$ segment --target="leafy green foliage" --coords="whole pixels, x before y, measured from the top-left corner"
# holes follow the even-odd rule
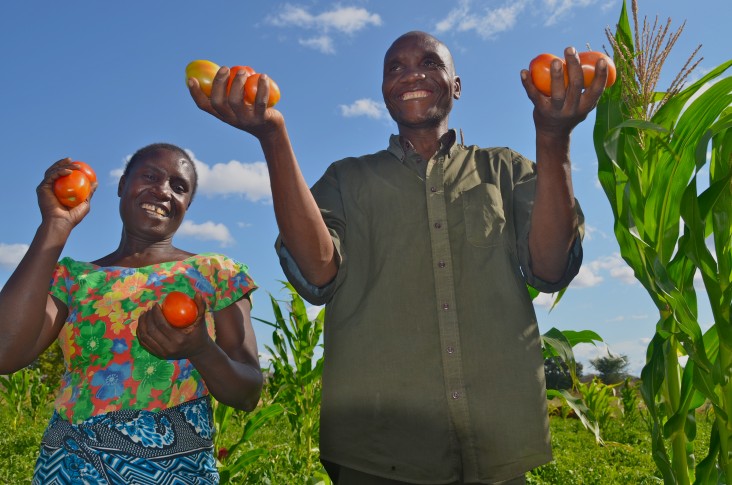
[[[615,233],[623,257],[658,309],[659,315],[656,331],[647,351],[647,363],[642,372],[641,392],[648,411],[654,460],[666,483],[680,484],[716,482],[718,475],[732,477],[732,381],[729,374],[732,367],[732,110],[732,77],[722,77],[732,64],[730,59],[666,100],[649,119],[634,119],[631,113],[646,112],[634,103],[628,83],[617,83],[604,93],[597,107],[594,140],[598,161],[598,177],[610,203],[615,219]],[[637,54],[633,39],[644,41],[651,37],[631,30],[624,1],[613,42],[615,47],[614,60],[622,77],[637,74],[632,61]],[[708,452],[704,460],[696,464],[693,442],[696,436],[695,410],[707,400],[714,408],[715,422]],[[698,305],[694,277],[701,274],[714,318],[714,325],[704,334],[698,322]],[[697,180],[704,166],[709,168],[708,185]],[[679,355],[688,355],[688,362],[682,367]]]
[[[313,320],[307,314],[305,303],[289,283],[284,283],[291,299],[286,304],[288,310],[286,317],[277,299],[271,297],[272,306],[275,317],[275,322],[260,321],[274,328],[272,339],[274,347],[265,347],[272,354],[270,374],[266,384],[266,391],[273,403],[280,403],[284,408],[295,444],[294,455],[287,455],[288,460],[302,464],[298,468],[313,474],[308,477],[316,483],[328,480],[319,461],[318,447],[320,423],[319,416],[321,393],[321,380],[324,360],[322,355],[316,358],[316,351],[321,345],[320,341],[323,329],[325,311],[323,308]]]
[[[49,387],[43,382],[40,370],[27,368],[6,376],[0,376],[0,396],[15,412],[13,423],[15,428],[25,415],[29,415],[33,420],[39,411],[44,409],[49,400]]]

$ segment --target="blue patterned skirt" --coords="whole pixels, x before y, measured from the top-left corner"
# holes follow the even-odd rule
[[[32,485],[90,484],[99,485],[133,484],[142,485],[189,485],[218,484],[219,477],[213,452],[213,439],[214,430],[210,402],[208,396],[157,412],[134,410],[121,410],[93,417],[75,426],[54,413],[41,442],[40,454],[35,467]]]

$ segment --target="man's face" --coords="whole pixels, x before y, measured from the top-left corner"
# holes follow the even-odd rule
[[[452,57],[446,46],[428,34],[413,31],[397,39],[385,54],[382,88],[383,97],[390,114],[398,125],[412,128],[431,127],[436,126],[446,120],[452,108],[453,99],[459,99],[461,86],[459,77],[455,76]]]

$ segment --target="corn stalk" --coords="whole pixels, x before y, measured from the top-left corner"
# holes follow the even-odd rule
[[[687,87],[677,81],[690,73],[689,62],[667,92],[654,91],[662,63],[679,34],[673,34],[664,48],[661,43],[669,28],[661,28],[661,40],[645,22],[638,28],[636,0],[632,1],[635,32],[631,29],[624,1],[615,34],[609,33],[620,81],[604,93],[597,107],[594,141],[598,159],[598,176],[614,214],[614,231],[624,258],[657,307],[659,317],[641,376],[641,394],[649,410],[654,460],[666,484],[727,483],[732,477],[732,321],[729,316],[732,302],[732,78],[722,76],[732,64],[729,60]],[[707,455],[697,464],[693,446],[696,435],[695,411],[705,402],[711,402],[716,416]],[[714,318],[711,328],[703,332],[698,320],[698,297],[694,282],[695,275],[700,273]],[[640,68],[649,51],[661,52],[649,58],[658,62],[644,74]],[[708,185],[699,179],[703,167],[709,167]],[[689,356],[685,366],[679,360],[679,356]]]

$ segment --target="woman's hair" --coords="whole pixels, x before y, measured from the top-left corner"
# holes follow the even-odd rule
[[[194,174],[193,185],[191,191],[191,203],[195,195],[198,184],[198,175],[195,164],[186,151],[175,145],[168,143],[154,143],[138,149],[127,162],[122,175],[124,177],[128,176],[131,170],[136,163],[164,150],[170,151],[176,153],[189,162],[190,162]]]

